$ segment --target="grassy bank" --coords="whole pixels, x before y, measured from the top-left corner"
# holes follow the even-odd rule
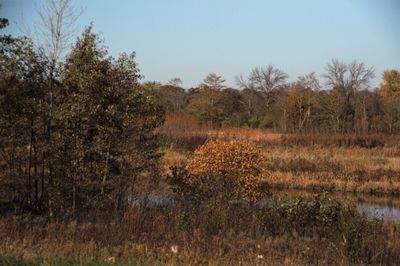
[[[80,218],[50,221],[42,218],[29,216],[7,216],[0,219],[0,251],[1,261],[19,262],[23,265],[36,262],[65,265],[81,263],[106,265],[114,263],[144,265],[272,265],[290,265],[327,264],[344,265],[355,264],[400,264],[400,237],[398,225],[369,220],[359,214],[352,208],[334,201],[316,198],[310,201],[299,199],[290,202],[272,199],[262,206],[254,206],[242,204],[204,203],[195,205],[179,203],[168,207],[140,206],[130,209],[123,214],[115,216],[104,213],[94,213]]]

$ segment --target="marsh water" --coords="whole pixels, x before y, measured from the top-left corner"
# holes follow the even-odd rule
[[[348,193],[344,193],[334,192],[336,193],[322,194],[320,192],[321,197],[331,198],[345,204],[355,206],[358,211],[365,214],[368,218],[375,219],[373,218],[382,219],[385,221],[395,221],[400,222],[400,196],[382,196]],[[153,192],[149,193],[138,193],[131,196],[130,200],[131,206],[136,206],[144,204],[155,206],[166,206],[173,205],[174,201],[173,197],[171,194],[160,192]],[[291,200],[300,197],[300,198],[311,199],[317,195],[317,193],[295,190],[272,190],[274,197],[287,200]]]
[[[341,193],[337,192],[321,195],[324,197],[334,199],[340,202],[355,206],[358,211],[365,214],[369,218],[374,219],[372,218],[382,219],[385,221],[400,221],[400,196],[383,196],[369,195],[349,193]],[[307,198],[311,198],[317,194],[315,193],[305,191],[289,190],[274,190],[273,193],[275,196],[286,199],[293,199],[298,197]]]

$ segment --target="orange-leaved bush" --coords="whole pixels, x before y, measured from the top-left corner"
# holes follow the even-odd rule
[[[192,196],[198,199],[209,199],[242,200],[250,202],[255,201],[265,194],[266,190],[262,188],[261,183],[262,177],[265,173],[264,165],[265,161],[262,151],[252,142],[240,140],[225,141],[217,140],[210,140],[196,150],[189,159],[185,168],[181,169],[175,168],[173,174],[173,184],[176,192],[182,193],[186,196]]]

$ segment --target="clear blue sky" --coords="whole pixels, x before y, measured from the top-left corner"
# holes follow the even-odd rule
[[[287,72],[294,81],[298,76],[314,71],[322,75],[327,62],[334,58],[349,62],[353,60],[361,61],[375,68],[377,77],[371,85],[378,86],[383,71],[389,69],[400,69],[400,0],[394,0],[278,0],[273,1],[259,0],[123,0],[74,0],[75,6],[85,8],[78,22],[80,31],[93,20],[95,32],[101,33],[110,52],[115,57],[121,52],[136,51],[140,69],[146,80],[165,82],[174,77],[180,77],[185,87],[195,86],[211,71],[223,76],[227,85],[235,86],[234,77],[240,73],[246,75],[253,67],[271,64]],[[14,23],[24,20],[26,24],[32,25],[37,18],[34,7],[43,5],[43,0],[1,0],[0,16],[8,17],[12,24],[7,31],[16,34],[20,34]]]

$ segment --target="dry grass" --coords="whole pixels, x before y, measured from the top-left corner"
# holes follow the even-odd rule
[[[231,139],[242,140],[250,140],[265,144],[278,143],[281,141],[282,135],[278,133],[260,129],[230,128],[214,129],[211,124],[202,122],[193,116],[187,114],[173,113],[167,113],[164,125],[157,130],[164,145],[175,150],[186,150],[193,151],[200,146],[205,143],[207,139],[214,139],[227,140]]]
[[[111,257],[118,263],[145,265],[293,265],[327,264],[334,265],[367,264],[400,264],[400,238],[398,225],[367,220],[353,211],[332,203],[325,205],[297,201],[291,204],[277,202],[273,205],[261,208],[223,204],[191,206],[177,205],[172,208],[163,208],[144,206],[131,208],[121,216],[112,217],[107,214],[93,214],[71,220],[58,220],[51,221],[41,218],[29,216],[5,216],[0,219],[0,263],[2,256],[15,257],[25,260],[34,260],[38,258],[47,261],[73,261],[81,263],[86,261],[109,262]]]
[[[378,193],[400,195],[400,136],[373,135],[369,136],[337,135],[324,135],[320,134],[300,135],[281,134],[255,129],[246,129],[230,128],[220,129],[202,128],[193,125],[193,130],[183,131],[193,140],[194,136],[201,136],[201,141],[190,144],[191,149],[171,148],[167,150],[164,160],[166,174],[170,166],[184,164],[189,153],[208,139],[219,139],[252,140],[265,148],[266,163],[268,171],[268,177],[265,181],[274,187],[302,189],[316,191],[328,190],[345,191],[380,194]],[[170,136],[179,136],[173,131],[169,131]],[[195,125],[193,118],[191,123]],[[179,144],[179,140],[174,143]]]
[[[400,194],[400,156],[392,156],[397,152],[398,147],[390,147],[374,148],[372,153],[370,149],[355,147],[334,147],[312,146],[308,147],[300,146],[294,146],[290,147],[282,146],[267,147],[265,152],[267,157],[267,167],[269,171],[269,176],[267,182],[274,187],[311,190],[315,191],[328,190],[369,193]]]

